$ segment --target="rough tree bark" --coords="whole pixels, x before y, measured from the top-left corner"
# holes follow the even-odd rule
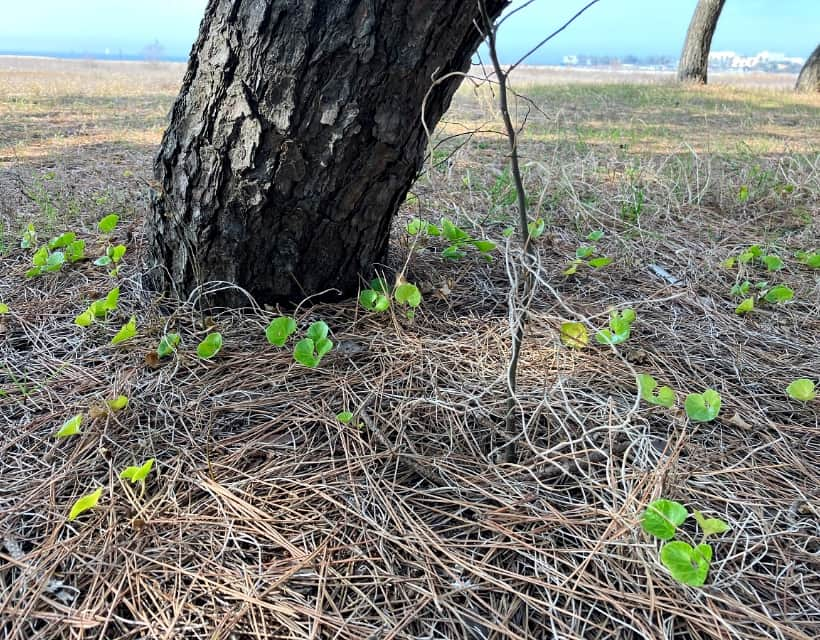
[[[820,92],[820,45],[818,45],[807,60],[801,70],[796,83],[795,90],[802,92]]]
[[[451,72],[466,70],[481,39],[476,0],[210,0],[154,167],[159,184],[147,225],[153,284],[184,297],[202,283],[217,280],[232,282],[250,291],[259,302],[294,301],[335,286],[345,296],[356,292],[359,282],[386,253],[390,223],[422,165],[426,141],[421,119],[422,102],[433,81]],[[433,87],[426,103],[426,122],[431,129],[445,112],[461,79],[455,76]],[[209,299],[216,306],[248,303],[237,290],[228,290]],[[509,0],[488,0],[488,9],[495,18]]]
[[[712,40],[725,0],[699,0],[693,15],[687,33],[678,68],[678,80],[682,82],[695,82],[703,84],[707,84],[708,58]]]

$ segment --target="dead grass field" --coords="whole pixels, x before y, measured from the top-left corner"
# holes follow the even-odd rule
[[[313,371],[265,342],[264,327],[277,312],[254,305],[201,318],[194,304],[159,299],[142,285],[143,222],[153,155],[184,69],[181,65],[115,64],[0,58],[0,301],[10,307],[0,320],[0,633],[3,638],[253,638],[436,639],[621,638],[809,640],[820,636],[820,421],[817,400],[803,404],[787,398],[784,387],[798,376],[820,381],[820,276],[793,257],[798,250],[820,250],[820,97],[793,94],[768,78],[719,78],[713,87],[684,89],[653,77],[524,70],[516,80],[520,141],[532,216],[546,220],[516,399],[522,420],[514,463],[497,463],[510,333],[508,268],[519,253],[502,235],[514,215],[501,125],[489,88],[464,84],[436,135],[430,162],[394,228],[388,268],[408,264],[408,276],[426,295],[415,320],[364,313],[354,301],[297,308],[298,323],[327,320],[338,347]],[[658,562],[658,544],[639,530],[645,504],[663,496],[727,521],[732,530],[713,539],[714,558],[706,585],[697,590],[675,582]],[[69,229],[84,239],[91,259],[106,249],[95,223],[112,210],[122,217],[112,239],[129,247],[116,280],[88,260],[36,279],[25,278],[33,253],[19,248],[21,232],[32,221],[42,242]],[[491,264],[470,253],[458,262],[443,262],[438,238],[413,244],[403,226],[414,215],[434,222],[445,216],[502,247]],[[637,311],[631,339],[616,349],[592,343],[582,351],[561,345],[558,327],[570,319],[599,330],[613,307]],[[731,287],[744,281],[789,285],[795,299],[738,316]],[[722,412],[713,422],[691,423],[681,408],[686,393],[719,390]],[[678,392],[675,409],[650,406],[636,394],[635,373],[649,373]],[[80,330],[73,318],[117,283],[122,290],[118,309],[108,320]],[[605,231],[598,248],[613,264],[561,275],[592,230]],[[784,260],[784,269],[771,272],[755,262],[725,268],[723,261],[756,243]],[[158,368],[149,355],[167,330],[182,334],[182,349]],[[117,477],[125,466],[157,458],[143,493]],[[215,326],[226,344],[212,363],[195,358],[194,345]],[[100,505],[74,522],[65,518],[75,499],[102,486]],[[138,337],[114,347],[109,340],[130,315],[137,318]],[[83,413],[82,434],[59,441],[52,436],[66,419]],[[126,410],[107,414],[99,405],[121,393],[131,398]],[[338,423],[341,410],[355,411],[360,428]],[[696,540],[695,527],[685,525],[685,539]]]

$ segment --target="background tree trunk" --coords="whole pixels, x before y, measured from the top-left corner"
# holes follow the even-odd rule
[[[386,253],[390,223],[422,165],[426,141],[421,121],[422,100],[432,84],[431,77],[466,70],[482,38],[476,27],[479,15],[476,0],[210,0],[154,167],[161,190],[155,195],[147,226],[153,283],[184,297],[203,282],[219,280],[238,284],[252,293],[259,302],[294,301],[335,286],[346,296],[356,292],[359,282]],[[433,87],[424,113],[431,130],[447,108],[462,78],[454,77]],[[209,298],[214,305],[247,304],[246,298],[232,289]],[[488,10],[497,17],[509,0],[487,0]]]
[[[807,60],[801,70],[796,83],[795,90],[803,92],[820,92],[820,45],[818,45]]]
[[[684,82],[695,82],[703,84],[707,84],[708,58],[712,40],[725,0],[699,0],[690,23],[679,62],[678,75],[678,80]]]

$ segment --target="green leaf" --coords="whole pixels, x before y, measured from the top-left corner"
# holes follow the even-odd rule
[[[95,316],[92,310],[90,308],[75,317],[74,323],[81,327],[88,327],[93,323]]]
[[[32,262],[33,266],[38,267],[45,267],[49,256],[49,252],[46,246],[42,246],[33,254],[32,258]]]
[[[109,292],[104,300],[105,310],[108,311],[112,311],[116,309],[120,293],[119,287],[116,287]]]
[[[453,260],[457,260],[464,257],[466,253],[454,245],[452,245],[445,248],[442,252],[442,257],[446,259]]]
[[[135,336],[137,331],[136,326],[136,319],[133,315],[128,322],[124,324],[112,339],[111,344],[115,345],[125,341]]]
[[[734,268],[736,261],[736,257],[729,257],[722,262],[721,265],[723,268],[730,269]]]
[[[113,213],[106,216],[99,221],[98,226],[98,230],[103,233],[111,233],[116,226],[119,220],[119,216]]]
[[[528,223],[528,231],[530,238],[535,239],[539,238],[544,233],[545,229],[545,222],[543,218],[537,218],[536,220]]]
[[[655,394],[657,383],[651,375],[645,374],[638,374],[640,394],[643,399],[651,404],[663,406],[669,408],[674,406],[676,399],[674,391],[669,386],[661,386]]]
[[[749,198],[749,189],[747,185],[742,185],[739,190],[737,198],[740,203],[746,202]]]
[[[270,322],[265,331],[266,337],[269,343],[278,347],[282,347],[290,336],[297,330],[297,322],[291,317],[278,317]]]
[[[353,418],[354,414],[349,411],[343,411],[335,415],[338,421],[343,424],[348,424]]]
[[[463,230],[455,225],[447,218],[443,218],[441,221],[442,230],[445,238],[452,243],[459,243],[470,240],[470,236]]]
[[[65,438],[71,436],[81,434],[80,428],[83,418],[82,414],[78,414],[66,421],[56,433],[54,434],[56,438]]]
[[[329,326],[323,321],[316,321],[309,326],[306,336],[314,341],[314,343],[326,338],[329,332]]]
[[[120,474],[120,478],[130,480],[131,483],[144,482],[151,470],[155,462],[155,458],[151,458],[141,465],[139,466],[127,466]]]
[[[712,548],[706,544],[699,544],[694,550],[688,543],[680,541],[667,542],[662,548],[660,555],[661,562],[670,572],[675,579],[684,584],[695,587],[703,586],[709,571],[712,555]]]
[[[0,303],[0,315],[9,313],[9,309],[8,305],[4,303]]]
[[[114,412],[120,411],[126,408],[129,402],[129,397],[122,395],[118,395],[116,398],[106,401],[107,406]]]
[[[703,533],[704,537],[717,534],[723,533],[730,530],[730,526],[725,521],[715,518],[704,518],[700,511],[695,510],[693,515]]]
[[[592,267],[597,269],[608,265],[612,263],[613,259],[609,257],[602,257],[594,258],[588,261],[588,264]]]
[[[318,358],[317,362],[333,348],[333,343],[330,339],[326,338],[321,338],[321,339],[314,341],[314,347],[316,351]]]
[[[412,308],[416,308],[421,304],[422,298],[421,293],[417,286],[409,283],[403,283],[397,287],[394,293],[394,296],[397,302],[401,304],[406,304]]]
[[[441,234],[441,229],[436,225],[428,222],[426,229],[427,234],[432,237],[439,237]]]
[[[47,259],[46,264],[43,268],[45,271],[52,272],[57,271],[61,269],[66,260],[64,252],[60,251],[55,251],[49,255]]]
[[[67,247],[70,243],[74,241],[76,237],[75,233],[71,232],[65,232],[59,236],[51,239],[48,243],[48,249],[53,250],[58,248],[62,248]]]
[[[811,268],[816,269],[820,268],[820,252],[814,251],[809,252],[807,251],[796,251],[795,256],[800,263],[810,267]]]
[[[159,358],[163,358],[171,354],[175,351],[181,340],[180,334],[176,333],[170,333],[163,336],[157,348],[157,355]]]
[[[735,309],[735,313],[738,315],[742,315],[751,311],[754,309],[754,298],[749,297],[743,300]]]
[[[734,296],[743,297],[747,295],[751,287],[751,282],[747,280],[742,283],[737,283],[733,285],[729,293]]]
[[[604,230],[597,230],[590,233],[586,238],[589,241],[594,242],[598,241],[604,237]]]
[[[114,263],[118,263],[122,258],[126,252],[127,246],[121,244],[108,248],[106,253],[111,259]]]
[[[33,268],[25,272],[25,276],[28,278],[33,278],[38,276],[42,274],[44,268],[40,267],[33,267]]]
[[[223,343],[223,339],[221,334],[217,332],[209,333],[197,346],[197,353],[200,358],[205,359],[209,359],[216,355],[220,350]]]
[[[771,303],[778,303],[790,300],[794,298],[794,291],[790,288],[784,285],[778,285],[769,290],[764,297],[765,301]]]
[[[502,235],[504,238],[508,238],[513,235],[515,231],[515,227],[509,226],[511,227],[507,227],[502,231]]]
[[[97,266],[106,266],[112,263],[112,259],[109,256],[105,255],[107,256],[102,256],[99,258],[95,260],[93,264]]]
[[[576,259],[561,273],[566,276],[571,276],[577,274],[578,267],[585,263],[581,260]]]
[[[753,260],[762,256],[762,248],[758,245],[752,245],[738,256],[738,261],[745,264],[750,262]]]
[[[371,280],[370,284],[370,288],[375,291],[382,294],[389,295],[390,291],[390,286],[384,278],[378,277]]]
[[[390,304],[389,300],[384,294],[372,289],[365,289],[360,292],[359,297],[359,302],[363,308],[369,311],[382,312],[389,308]]]
[[[581,349],[587,345],[589,341],[588,333],[585,325],[579,322],[566,322],[561,324],[560,333],[560,338],[562,343],[569,347]]]
[[[760,257],[761,261],[765,264],[768,271],[776,271],[780,270],[784,267],[784,263],[782,259],[775,255],[768,255]]]
[[[489,253],[495,250],[497,246],[495,242],[490,241],[486,240],[475,240],[471,243],[482,253]]]
[[[786,391],[789,397],[796,400],[804,402],[808,402],[812,400],[816,397],[815,384],[812,380],[804,378],[800,378],[793,381],[787,386]]]
[[[643,514],[641,524],[643,530],[651,535],[663,540],[669,540],[674,537],[677,527],[683,523],[688,515],[686,508],[678,502],[666,499],[658,499],[649,504]]]
[[[721,404],[721,398],[718,392],[711,389],[707,389],[701,394],[688,394],[685,401],[685,411],[690,420],[697,422],[708,422],[716,418],[720,410]]]
[[[406,226],[406,232],[410,235],[417,235],[422,229],[423,221],[416,217],[411,220]]]
[[[20,244],[20,249],[29,249],[33,247],[36,243],[37,239],[37,234],[34,225],[31,223],[29,223],[26,228],[22,236]]]
[[[306,367],[315,368],[319,362],[319,358],[315,355],[314,342],[311,338],[305,338],[296,343],[293,354],[295,360]]]
[[[595,247],[590,245],[583,245],[579,247],[575,251],[576,258],[583,259],[590,257],[595,251]]]
[[[66,256],[69,262],[73,263],[85,258],[85,240],[75,240],[66,247]]]
[[[85,512],[97,506],[99,500],[104,489],[101,487],[95,491],[78,499],[72,507],[68,516],[69,522],[74,520]]]

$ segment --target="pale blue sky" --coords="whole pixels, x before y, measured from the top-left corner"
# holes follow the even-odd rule
[[[139,54],[143,47],[156,39],[162,44],[167,55],[186,57],[195,36],[207,0],[0,0],[0,50],[99,53],[107,49],[112,53]],[[547,46],[532,62],[548,62],[572,53],[623,55],[629,53],[640,55],[662,54],[677,56],[696,0],[600,0],[581,19]],[[734,50],[743,55],[766,49],[806,58],[820,38],[820,0],[728,0],[713,43],[713,50]],[[586,3],[582,0],[537,0],[505,25],[500,41],[502,56],[508,62],[555,28]]]

